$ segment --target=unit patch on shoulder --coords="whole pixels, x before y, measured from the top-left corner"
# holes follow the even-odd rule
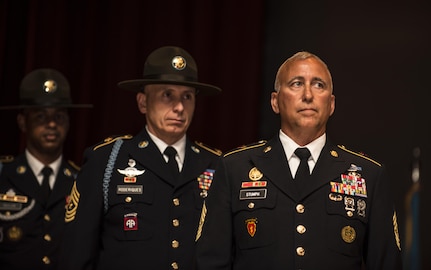
[[[80,194],[76,186],[76,180],[73,185],[71,193],[68,199],[67,206],[66,204],[65,222],[67,223],[73,221],[75,217],[78,206],[80,195]]]
[[[95,150],[102,147],[110,144],[118,140],[123,139],[129,139],[133,138],[133,136],[129,134],[121,136],[119,136],[113,137],[115,136],[108,137],[101,143],[97,145],[92,149]]]

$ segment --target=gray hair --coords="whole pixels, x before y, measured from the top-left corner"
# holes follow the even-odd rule
[[[277,92],[279,91],[281,86],[281,82],[280,77],[281,73],[289,68],[290,64],[296,61],[303,60],[310,58],[314,58],[321,62],[328,72],[330,77],[331,82],[330,80],[331,89],[332,91],[333,86],[332,77],[328,67],[324,61],[316,55],[312,53],[305,51],[301,51],[294,54],[294,55],[290,57],[286,60],[284,62],[279,68],[277,72],[274,84],[274,88]]]

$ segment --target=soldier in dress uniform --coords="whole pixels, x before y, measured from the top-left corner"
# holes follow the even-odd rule
[[[326,123],[336,107],[331,75],[325,63],[316,55],[306,52],[298,52],[282,64],[277,73],[275,81],[275,91],[271,96],[271,105],[274,112],[280,114],[281,130],[274,138],[228,152],[224,155],[206,203],[206,214],[201,236],[197,244],[197,264],[199,270],[246,269],[303,269],[358,270],[362,269],[387,270],[401,269],[400,244],[396,214],[392,200],[391,185],[384,166],[374,160],[340,145],[335,145],[327,138]]]
[[[123,81],[118,84],[120,88],[135,91],[138,108],[145,117],[146,123],[141,132],[135,136],[128,135],[111,137],[85,151],[83,165],[71,193],[71,200],[66,213],[67,231],[62,269],[78,270],[83,269],[187,269],[191,269],[194,260],[195,242],[202,207],[215,172],[214,168],[220,158],[221,152],[198,142],[192,142],[186,134],[194,112],[196,95],[216,95],[222,90],[215,86],[198,82],[196,63],[190,54],[180,47],[167,46],[156,49],[146,59],[142,79]],[[170,153],[164,149],[173,149],[173,159],[169,158]]]
[[[59,71],[52,69],[36,69],[25,76],[20,85],[20,104],[15,106],[5,106],[0,109],[18,109],[17,122],[26,142],[25,152],[16,157],[10,156],[2,156],[3,166],[0,177],[0,268],[9,270],[42,269],[57,269],[58,263],[59,249],[64,230],[64,224],[65,206],[78,170],[77,166],[63,157],[63,145],[69,129],[69,120],[68,109],[91,107],[87,104],[72,104],[69,84],[66,78]]]

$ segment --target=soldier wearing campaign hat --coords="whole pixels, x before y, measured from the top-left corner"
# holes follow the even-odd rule
[[[91,104],[74,104],[71,99],[70,92],[70,86],[65,76],[55,69],[35,69],[25,76],[21,83],[19,91],[20,104],[0,107],[0,109],[13,109],[18,111],[17,119],[18,125],[25,138],[26,144],[25,152],[16,157],[10,156],[2,156],[1,160],[3,164],[0,177],[0,264],[3,269],[16,270],[33,269],[57,269],[59,258],[59,249],[64,229],[64,212],[78,167],[71,162],[65,160],[62,153],[65,139],[69,129],[68,108],[90,108]]]
[[[193,269],[194,247],[205,198],[210,190],[211,183],[221,151],[191,140],[186,134],[194,113],[196,97],[200,95],[216,95],[222,90],[214,85],[199,82],[196,62],[188,52],[179,47],[169,46],[156,49],[148,57],[144,65],[143,78],[123,81],[118,84],[120,88],[135,91],[138,108],[145,117],[147,123],[140,133],[135,136],[127,135],[106,138],[103,142],[85,150],[85,162],[72,190],[71,199],[66,211],[66,238],[62,269],[189,269]]]

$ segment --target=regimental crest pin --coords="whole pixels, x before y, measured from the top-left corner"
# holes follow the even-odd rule
[[[256,181],[260,180],[263,176],[263,173],[259,171],[256,167],[253,167],[249,172],[249,179],[252,181]]]
[[[247,231],[251,237],[255,237],[254,236],[257,230],[257,218],[252,218],[245,220],[245,222]]]
[[[146,170],[137,170],[139,169],[135,168],[136,164],[136,161],[132,159],[129,159],[128,163],[129,167],[125,168],[124,170],[118,169],[117,170],[119,173],[125,175],[124,179],[124,183],[136,183],[136,176],[142,175],[145,171]]]

